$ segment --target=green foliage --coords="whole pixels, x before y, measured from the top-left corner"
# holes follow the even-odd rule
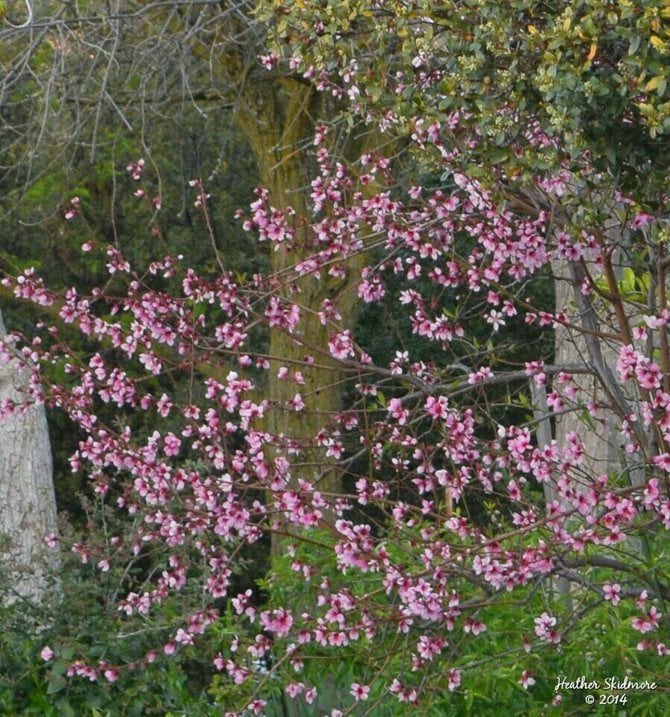
[[[309,706],[300,695],[293,701],[281,691],[273,677],[262,674],[240,687],[200,662],[199,655],[204,645],[171,659],[159,658],[155,664],[124,672],[114,685],[64,677],[70,660],[76,657],[77,644],[95,644],[96,636],[110,628],[109,618],[99,617],[76,596],[82,589],[95,590],[95,582],[68,584],[66,571],[67,608],[40,614],[51,623],[36,630],[35,623],[26,620],[24,606],[3,610],[0,616],[0,714],[42,717],[121,717],[137,715],[209,717],[236,705],[241,705],[255,693],[268,701],[265,717],[318,717],[333,708],[352,708],[352,716],[403,717],[408,709],[385,691],[391,677],[400,674],[411,679],[398,662],[399,647],[404,640],[407,653],[413,649],[411,638],[401,638],[390,628],[376,645],[363,641],[336,655],[328,649],[311,647],[301,655],[305,666],[299,675],[286,665],[293,678],[318,689],[319,700]],[[664,688],[670,676],[666,668],[659,672],[658,661],[647,653],[640,653],[630,646],[630,625],[628,616],[603,603],[586,612],[574,628],[566,645],[509,654],[504,664],[495,656],[505,652],[507,647],[500,639],[511,623],[532,638],[532,615],[536,610],[551,607],[547,596],[530,589],[526,594],[481,616],[489,626],[486,635],[458,648],[458,633],[444,633],[457,646],[452,652],[454,666],[466,665],[461,687],[452,693],[446,689],[446,676],[411,712],[428,717],[497,717],[503,708],[506,714],[544,715],[557,694],[562,698],[556,714],[583,714],[585,694],[608,695],[610,691],[556,689],[558,679],[577,680],[582,674],[604,685],[607,677],[656,681],[659,689],[627,693],[628,703],[616,707],[604,705],[587,714],[650,717],[666,713],[669,700]],[[285,563],[278,565],[275,578],[267,583],[271,600],[285,598],[287,591],[299,601],[311,588]],[[372,686],[369,701],[355,706],[348,689],[354,681]],[[134,646],[119,644],[116,656],[130,658],[146,643],[143,635],[133,637]],[[57,660],[46,663],[38,656],[45,643],[62,649]],[[206,638],[210,647],[224,642],[225,618]],[[536,683],[527,690],[518,683],[522,670],[529,670]],[[325,566],[320,578],[338,579],[331,566]],[[559,615],[567,616],[564,606],[556,605]],[[395,655],[394,659],[381,659],[381,655]]]
[[[157,657],[156,662],[122,670],[117,682],[109,683],[102,676],[95,683],[80,677],[73,678],[66,675],[69,665],[83,652],[113,664],[130,664],[144,657],[147,651],[155,646],[156,628],[147,623],[129,636],[125,634],[115,607],[108,604],[107,583],[68,559],[59,577],[62,595],[55,594],[50,608],[18,604],[0,609],[0,714],[33,717],[163,717],[166,713],[202,717],[213,714],[205,691],[213,671],[211,665],[202,662],[198,647],[188,648],[173,658]],[[52,647],[58,656],[46,663],[39,655],[45,645]],[[118,634],[115,644],[110,646],[108,638],[110,634]],[[206,640],[217,639],[213,632]]]
[[[435,628],[434,635],[448,639],[447,658],[422,667],[417,677],[409,666],[411,653],[416,652],[415,635],[425,634],[425,626],[413,628],[401,635],[395,624],[383,625],[383,609],[375,615],[376,635],[353,642],[343,649],[310,644],[296,647],[295,655],[305,664],[298,674],[289,664],[274,667],[276,674],[317,688],[319,699],[309,706],[300,694],[294,701],[276,693],[272,674],[253,682],[258,696],[269,701],[268,716],[318,717],[333,708],[351,709],[350,714],[398,717],[408,714],[447,717],[497,717],[501,712],[538,717],[548,714],[592,714],[625,717],[664,714],[670,704],[667,692],[670,670],[648,651],[638,652],[630,619],[637,614],[633,605],[626,609],[617,608],[587,592],[573,589],[569,595],[530,586],[478,614],[488,630],[471,641],[458,624],[453,631]],[[358,597],[377,591],[376,609],[384,602],[378,599],[383,587],[374,574],[343,576],[318,547],[302,544],[294,557],[275,561],[271,577],[263,583],[270,605],[284,605],[289,597],[295,606],[313,604],[317,595],[330,595],[341,589]],[[545,611],[558,617],[564,638],[558,645],[541,644],[534,636],[534,617]],[[387,690],[396,676],[406,684],[420,679],[426,691],[417,706],[400,703]],[[626,691],[607,689],[608,678],[621,682],[627,675],[632,680],[657,683],[655,689],[626,692],[627,702],[612,705],[612,696]],[[575,681],[582,677],[599,682],[598,690],[569,689],[558,685],[560,679]],[[319,559],[319,575],[307,581],[290,566],[295,561],[311,565]],[[371,686],[369,700],[356,704],[349,691],[352,681]],[[463,669],[461,685],[451,693],[447,688],[446,670],[453,668]],[[519,636],[527,638],[530,651],[508,645],[507,636],[512,625]],[[222,704],[233,686],[220,684],[211,691]],[[525,689],[519,681],[525,670],[534,681]],[[586,712],[585,695],[594,694],[595,706]],[[468,588],[453,577],[454,590],[460,591]],[[325,533],[314,540],[329,539]],[[413,536],[407,535],[408,547]]]
[[[595,162],[638,183],[664,171],[670,120],[668,90],[670,43],[670,10],[664,0],[609,2],[605,0],[564,0],[541,4],[528,0],[431,3],[425,0],[409,3],[392,1],[375,8],[360,0],[346,0],[329,4],[326,12],[318,2],[300,2],[289,10],[281,0],[268,0],[259,4],[262,19],[279,16],[273,30],[274,50],[281,56],[302,55],[306,63],[338,79],[348,68],[360,66],[351,83],[360,85],[357,100],[373,113],[393,112],[398,126],[411,132],[418,117],[424,122],[443,121],[453,111],[466,111],[467,122],[481,136],[481,163],[476,161],[477,150],[467,149],[469,176],[488,175],[494,168],[510,177],[530,177],[564,159],[573,160],[589,149]],[[560,141],[563,158],[551,147],[533,147],[523,154],[517,150],[534,121]],[[437,72],[440,78],[419,92],[409,68],[416,67],[415,74]],[[310,31],[316,21],[323,22],[323,31],[315,40]],[[452,135],[451,144],[458,149],[460,138]],[[395,72],[403,71],[402,85]]]

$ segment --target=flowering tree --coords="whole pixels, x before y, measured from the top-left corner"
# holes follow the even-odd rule
[[[589,646],[606,678],[611,631],[623,634],[617,647],[641,690],[658,681],[658,660],[669,653],[662,632],[669,581],[663,559],[670,524],[668,422],[670,408],[665,197],[665,9],[651,1],[638,8],[564,2],[542,13],[530,1],[433,11],[428,2],[358,3],[333,3],[318,20],[310,3],[264,5],[278,41],[261,60],[271,72],[289,72],[348,102],[340,118],[317,126],[311,149],[315,165],[309,204],[299,212],[262,188],[242,220],[246,229],[283,257],[271,273],[243,281],[222,264],[213,276],[188,266],[188,257],[161,257],[144,269],[132,268],[119,247],[85,244],[82,250],[104,254],[111,282],[85,296],[74,288],[56,297],[31,269],[3,281],[19,297],[55,309],[60,319],[24,346],[25,358],[41,362],[44,394],[29,397],[66,412],[83,434],[71,468],[89,476],[92,490],[120,528],[108,523],[102,539],[72,546],[84,562],[113,577],[126,634],[155,630],[165,639],[130,665],[139,669],[218,634],[213,693],[229,714],[272,714],[285,699],[317,714],[404,714],[408,703],[484,714],[490,695],[506,690],[508,703],[567,699],[550,682]],[[240,559],[270,533],[287,538],[262,589],[231,592]],[[384,308],[404,330],[408,346],[385,353],[370,332],[351,325],[351,307],[367,313]],[[372,124],[403,155],[392,161],[378,140],[348,160],[333,151],[346,124]],[[68,675],[117,682],[129,666],[114,660],[112,645],[102,659],[78,656],[67,664]],[[98,348],[85,356],[68,348],[62,325],[75,327]],[[341,383],[349,400],[339,411],[317,400],[330,381]],[[156,430],[145,439],[134,434],[132,415],[149,413]],[[541,336],[555,330],[574,350],[568,360]],[[266,372],[285,388],[265,398],[256,390]],[[144,199],[144,165],[128,167],[136,194]],[[173,396],[162,380],[189,376],[188,392]],[[207,188],[196,179],[193,202],[207,216]],[[303,476],[336,473],[325,488]],[[605,441],[615,453],[605,464],[596,453]],[[331,296],[322,292],[332,278],[343,279]],[[536,340],[519,345],[514,325]],[[283,341],[263,343],[263,327]],[[115,407],[116,421],[105,421],[105,405]],[[556,281],[555,302],[543,288]],[[482,681],[492,693],[476,694]]]

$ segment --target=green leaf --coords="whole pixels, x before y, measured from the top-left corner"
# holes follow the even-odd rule
[[[67,680],[60,674],[55,673],[52,671],[49,681],[47,689],[47,694],[51,695],[60,692],[67,684]]]
[[[636,278],[635,273],[631,267],[625,267],[623,271],[623,278],[621,281],[621,287],[625,293],[632,293],[635,289]]]
[[[645,87],[645,91],[650,92],[655,91],[659,96],[663,95],[666,89],[667,85],[667,80],[665,76],[661,75],[656,75],[649,80]]]

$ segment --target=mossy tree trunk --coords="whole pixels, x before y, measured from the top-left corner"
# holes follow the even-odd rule
[[[256,157],[262,184],[269,190],[271,203],[278,210],[292,209],[295,239],[271,251],[272,273],[280,279],[280,296],[300,306],[301,319],[295,334],[276,328],[270,330],[269,349],[271,363],[265,397],[272,403],[263,428],[284,442],[276,448],[283,453],[287,443],[294,443],[301,451],[291,459],[292,484],[305,480],[329,497],[342,491],[341,473],[334,462],[324,458],[324,450],[313,445],[314,436],[343,408],[343,393],[346,377],[341,367],[328,355],[328,337],[336,328],[322,325],[318,313],[325,299],[336,300],[341,319],[338,329],[353,329],[358,317],[357,286],[366,257],[362,251],[344,261],[345,277],[334,278],[323,271],[320,278],[306,276],[283,283],[281,278],[289,276],[291,267],[317,250],[310,226],[314,219],[308,204],[309,188],[318,168],[310,155],[315,125],[320,117],[327,116],[329,99],[309,84],[288,77],[271,82],[249,85],[237,100],[236,118]],[[305,384],[299,385],[277,377],[280,366],[301,371]],[[285,407],[299,390],[306,407],[301,411],[293,411]],[[349,154],[360,152],[364,143],[373,144],[373,134],[347,148]],[[277,552],[280,541],[273,542],[273,551]],[[279,533],[287,527],[278,526]]]

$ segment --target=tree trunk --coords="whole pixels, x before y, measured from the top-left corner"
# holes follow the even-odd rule
[[[343,261],[346,276],[335,279],[324,272],[320,279],[308,276],[290,282],[281,289],[280,296],[300,306],[302,317],[295,335],[276,328],[270,330],[271,367],[268,375],[267,396],[272,406],[267,415],[263,428],[279,439],[275,454],[287,455],[286,446],[291,443],[300,450],[299,455],[290,455],[292,485],[303,479],[326,495],[332,496],[342,491],[341,475],[334,460],[325,458],[325,449],[314,446],[314,438],[342,408],[344,373],[328,352],[328,336],[335,329],[323,325],[317,314],[324,299],[335,300],[341,317],[337,330],[353,329],[358,318],[359,306],[356,289],[366,257],[363,251]],[[292,209],[296,240],[271,252],[273,274],[290,273],[290,267],[317,251],[310,229],[313,219],[308,200],[309,186],[318,168],[310,155],[315,123],[331,111],[328,97],[308,84],[287,78],[277,81],[247,85],[239,98],[235,116],[255,155],[262,184],[269,190],[272,205],[279,210]],[[368,134],[361,140],[351,140],[347,152],[357,156],[364,149],[375,149],[376,135]],[[278,369],[283,366],[303,374],[304,384],[300,385],[278,378]],[[302,411],[293,411],[285,406],[299,391],[305,405]],[[282,540],[275,535],[273,539],[273,555],[281,552]],[[278,533],[293,532],[279,521]],[[368,185],[364,191],[371,192],[379,188]]]
[[[559,325],[555,331],[555,364],[560,365],[585,365],[594,368],[594,374],[577,374],[572,377],[578,388],[580,401],[591,400],[597,407],[595,411],[569,411],[555,418],[555,437],[559,447],[566,447],[568,433],[576,433],[580,438],[584,447],[584,458],[582,464],[585,479],[582,488],[586,489],[589,482],[599,475],[622,469],[620,438],[620,421],[615,409],[620,407],[612,405],[612,397],[607,394],[605,387],[609,381],[602,373],[611,373],[616,364],[616,349],[595,336],[598,356],[594,356],[594,347],[590,346],[585,335],[579,332],[579,327],[600,330],[602,326],[589,327],[583,308],[576,305],[579,289],[566,261],[554,261],[556,308],[557,313],[565,312],[571,322],[578,328],[574,329]]]
[[[50,584],[49,573],[59,566],[58,548],[47,548],[44,537],[56,531],[56,506],[52,475],[52,460],[44,405],[34,405],[21,409],[27,397],[24,391],[29,374],[7,350],[0,354],[0,401],[12,401],[17,407],[13,414],[0,421],[0,548],[2,583],[6,588],[2,595],[2,601],[7,604],[23,599],[41,603]],[[5,339],[6,331],[0,315],[0,339]]]
[[[301,450],[300,456],[292,464],[293,483],[302,478],[325,492],[340,491],[340,480],[336,472],[322,469],[318,453],[309,447],[310,440],[328,420],[328,416],[341,409],[341,373],[327,354],[327,331],[316,315],[323,300],[337,290],[325,276],[319,281],[312,277],[304,277],[285,286],[279,295],[300,306],[302,315],[298,329],[293,336],[278,328],[270,329],[270,346],[271,366],[268,377],[267,396],[271,403],[266,424],[269,433],[295,443]],[[290,245],[271,250],[273,275],[285,271],[313,251],[310,232],[311,218],[306,198],[306,188],[310,186],[312,162],[303,147],[310,147],[315,115],[319,110],[319,98],[314,87],[288,79],[248,87],[235,116],[255,154],[262,183],[269,191],[272,205],[281,211],[292,208],[296,238]],[[300,386],[277,377],[280,366],[303,373],[305,383]],[[300,413],[284,407],[299,390],[306,406]],[[351,326],[350,316],[342,316],[345,326]],[[305,360],[308,355],[314,359],[314,366]]]

